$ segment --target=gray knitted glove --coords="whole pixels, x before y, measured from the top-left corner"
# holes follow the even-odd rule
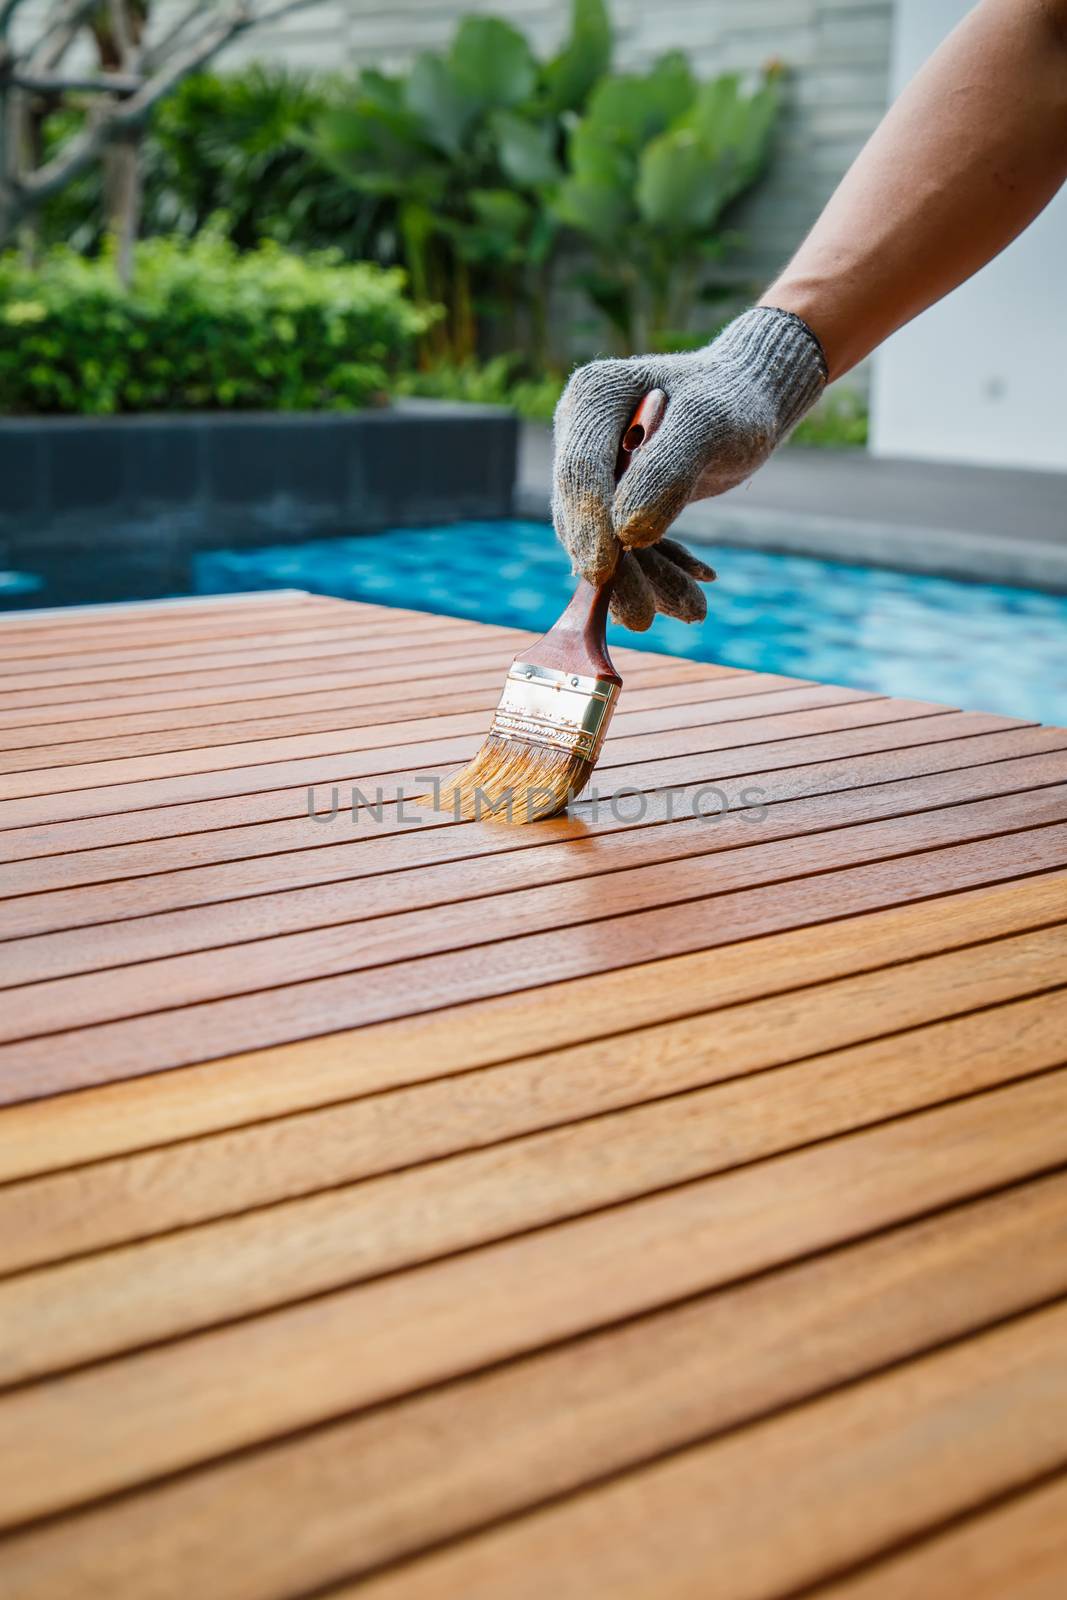
[[[649,627],[657,609],[690,622],[704,618],[707,599],[697,583],[710,581],[715,573],[663,534],[688,502],[722,493],[749,478],[817,399],[827,379],[827,367],[818,338],[797,315],[772,308],[757,307],[739,316],[707,347],[687,354],[596,361],[575,371],[558,405],[554,423],[555,457],[553,520],[575,570],[597,584],[611,572],[621,543],[625,551],[616,576],[612,607],[616,620],[637,631]],[[614,472],[619,438],[642,395],[658,387],[670,401],[661,428],[638,454],[616,490]]]

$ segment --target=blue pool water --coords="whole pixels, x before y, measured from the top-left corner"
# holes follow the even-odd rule
[[[1067,597],[729,547],[702,549],[720,575],[711,590],[708,622],[696,627],[659,616],[650,631],[638,636],[614,627],[608,637],[618,643],[734,665],[1051,722],[1067,722]],[[298,586],[345,597],[536,629],[550,627],[574,586],[565,557],[548,525],[524,521],[467,523],[250,550],[208,552],[196,558],[195,586],[201,593]]]

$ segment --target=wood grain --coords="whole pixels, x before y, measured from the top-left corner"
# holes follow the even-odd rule
[[[6,637],[65,636],[83,631],[110,631],[116,622],[137,624],[147,621],[159,621],[165,628],[178,619],[206,619],[221,616],[242,617],[251,610],[255,616],[278,608],[334,606],[339,603],[336,599],[300,589],[281,588],[275,590],[213,595],[199,595],[144,602],[110,602],[63,608],[43,608],[0,613],[0,629]],[[363,602],[342,602],[364,610]]]
[[[566,942],[552,929],[479,946],[476,961],[462,948],[373,968],[372,973],[343,970],[335,977],[309,977],[297,983],[290,965],[278,987],[0,1045],[0,1102],[8,1103],[196,1062],[233,1052],[431,1011],[445,1006],[625,967],[655,951],[665,956],[728,944],[767,933],[825,921],[1067,865],[1067,826],[1061,824],[924,853],[920,878],[910,857],[874,863],[686,902],[684,918],[673,904],[621,915],[610,922],[576,923]],[[343,969],[351,964],[342,942],[333,959]],[[130,1008],[144,1003],[130,984]],[[158,996],[173,978],[185,975],[165,973]]]
[[[208,800],[258,795],[265,789],[288,790],[295,784],[306,812],[308,786],[346,783],[377,776],[398,779],[424,771],[444,772],[479,748],[485,736],[484,718],[476,716],[463,736],[407,739],[402,724],[395,743],[349,754],[338,736],[316,736],[325,748],[317,749],[315,735],[299,744],[308,753],[273,759],[269,750],[256,762],[254,748],[241,746],[238,765],[186,775],[103,782],[104,777],[116,778],[118,763],[100,763],[77,788],[76,769],[63,769],[62,782],[72,787],[41,791],[45,779],[30,773],[7,777],[0,786],[0,827],[10,828]],[[608,743],[604,769],[628,761],[802,738],[814,733],[941,715],[939,708],[920,702],[890,701],[867,697],[856,691],[827,689],[825,708],[788,710],[776,717],[758,713],[737,721],[722,716],[704,723],[635,736],[623,731]],[[430,786],[424,781],[409,792],[425,794]],[[293,814],[294,799],[284,814]]]
[[[1,984],[34,986],[12,999],[18,1015],[0,1019],[0,1039],[13,1039],[133,1014],[127,992],[131,976],[139,993],[137,1011],[210,999],[338,970],[355,971],[546,928],[562,929],[643,908],[678,903],[872,860],[919,854],[949,842],[996,836],[1057,823],[1067,817],[1067,785],[1062,784],[873,822],[857,823],[778,842],[740,842],[724,853],[715,849],[716,836],[703,818],[677,823],[649,851],[644,833],[629,831],[597,837],[583,853],[571,842],[484,857],[475,883],[467,861],[425,866],[413,883],[409,868],[368,877],[354,894],[350,882],[299,888],[106,925],[88,943],[79,930],[26,937],[7,950]],[[245,974],[236,977],[228,953],[235,946]],[[761,824],[748,821],[750,840]]]
[[[735,723],[718,738],[689,739],[690,745],[714,743],[714,750],[691,749],[684,755],[614,765],[611,744],[597,770],[597,790],[601,795],[629,785],[645,792],[673,785],[720,784],[735,776],[770,772],[787,774],[775,782],[787,784],[794,769],[847,760],[872,753],[964,740],[971,751],[971,739],[997,734],[997,749],[1010,754],[1009,735],[1037,737],[1044,730],[1023,728],[1002,718],[969,713],[947,713],[916,717],[909,714],[881,723],[871,720],[883,702],[843,708],[834,719],[849,725],[836,731],[820,730],[800,744],[781,725],[769,724],[775,736],[769,742],[744,740],[745,729]],[[335,801],[328,783],[338,786],[337,804],[343,816],[356,801],[356,815],[369,804],[391,804],[394,782],[406,797],[429,791],[426,772],[412,767],[404,771],[377,774],[365,802],[343,787],[353,779],[350,766],[347,779],[335,767],[325,780],[320,769],[301,787],[251,792],[232,799],[172,803],[42,826],[40,822],[6,829],[0,838],[0,861],[8,863],[117,844],[249,827],[274,820],[302,821],[309,815],[309,787],[315,814],[332,812]],[[441,826],[452,820],[409,805],[402,812],[403,826]],[[582,800],[575,814],[587,819],[591,804]],[[555,819],[540,825],[547,832],[564,824]],[[1057,729],[1050,736],[1062,744],[1066,737]],[[852,768],[838,769],[846,780]]]
[[[814,941],[804,928],[743,944],[643,963],[583,979],[581,1008],[568,1002],[574,988],[567,983],[464,1005],[355,1032],[339,1033],[41,1101],[8,1107],[3,1114],[10,1137],[0,1143],[0,1179],[7,1180],[370,1094],[514,1058],[517,1038],[531,1051],[543,1052],[689,1016],[697,995],[702,1009],[729,1006],[1063,921],[1067,876],[1053,874],[1006,886],[980,889],[823,925]]]
[[[773,1120],[784,1089],[775,1082],[776,1099],[766,1099],[758,1077],[740,1088],[722,1084],[600,1116],[308,1196],[85,1258],[38,1269],[0,1282],[0,1384],[16,1383],[323,1292],[708,1175],[922,1106],[926,1091],[939,1100],[1003,1082],[996,1061],[951,1074],[930,1092],[911,1083],[908,1060],[897,1055],[880,1100],[874,1083],[857,1096],[853,1075],[834,1080],[824,1104],[810,1104],[802,1083],[793,1078],[797,1096],[782,1103],[782,1122]],[[1067,1073],[1067,1069],[999,1094],[1043,1105],[1058,1122],[1055,1147],[1067,1160]]]
[[[228,711],[206,723],[202,707],[136,715],[110,715],[80,720],[73,726],[26,727],[0,732],[0,745],[11,754],[4,757],[1,770],[8,771],[33,764],[32,750],[44,747],[50,767],[83,760],[161,752],[255,739],[300,728],[312,732],[343,726],[360,727],[388,721],[407,722],[438,711],[450,715],[476,706],[463,706],[465,680],[459,675],[451,685],[429,685],[438,692],[419,700],[409,687],[394,690],[393,700],[383,687],[383,699],[374,704],[367,688],[298,695],[232,705]],[[767,693],[810,686],[807,681],[778,675],[744,675],[710,680],[683,663],[679,672],[657,667],[632,674],[620,715],[657,706]],[[499,671],[477,675],[477,706],[494,707],[502,685]]]
[[[1046,787],[1067,779],[1067,750],[824,795],[767,803],[762,813],[742,804],[737,811],[699,821],[686,819],[694,811],[692,789],[653,794],[642,818],[632,821],[609,812],[588,839],[580,822],[563,829],[572,844],[542,842],[521,830],[463,825],[376,836],[372,849],[359,839],[313,851],[289,851],[223,864],[0,900],[0,939],[16,939],[109,923],[103,938],[123,937],[122,922],[136,917],[138,942],[159,925],[158,914],[326,884],[374,877],[380,890],[383,877],[406,885],[396,896],[398,909],[433,903],[435,870],[449,863],[467,863],[459,891],[471,893],[473,861],[518,851],[544,869],[546,882],[565,863],[572,878],[635,858],[648,865],[687,853],[709,853],[750,845],[756,833],[762,843],[857,824]],[[627,835],[623,854],[613,857],[602,842],[619,831]],[[68,942],[73,956],[89,947],[82,937]],[[91,960],[105,966],[100,945],[94,941]],[[699,828],[701,837],[695,852],[691,835]],[[423,887],[422,871],[430,878],[429,890]],[[372,914],[361,901],[358,915]],[[141,958],[150,952],[139,942]]]
[[[647,797],[645,818],[617,817],[608,806],[579,801],[573,816],[554,819],[539,826],[533,841],[528,830],[491,829],[456,823],[449,816],[423,809],[384,807],[380,818],[358,812],[349,837],[350,813],[335,828],[307,827],[306,817],[271,823],[247,823],[129,844],[76,847],[85,836],[82,824],[55,825],[24,836],[23,849],[43,852],[50,843],[56,850],[0,866],[0,896],[29,895],[76,885],[136,879],[164,871],[173,878],[181,870],[263,856],[288,856],[291,871],[298,852],[336,847],[343,826],[349,844],[371,837],[387,869],[391,835],[401,833],[409,840],[424,840],[431,829],[442,840],[458,838],[464,842],[461,854],[487,853],[569,838],[584,839],[595,814],[597,831],[666,821],[670,793],[677,793],[671,815],[692,811],[698,787],[709,779],[710,762],[700,756],[676,764],[677,790],[640,789]],[[763,798],[777,804],[911,779],[944,777],[967,768],[1067,750],[1067,732],[1043,728],[1006,729],[993,733],[900,745],[900,730],[885,728],[858,735],[820,736],[816,751],[832,746],[824,760],[763,770],[750,769],[769,757],[764,746],[751,755],[715,756],[715,769],[729,810],[745,809],[744,788],[763,789]],[[873,753],[850,754],[840,749],[846,741],[880,744],[885,733],[897,743]],[[914,725],[910,737],[936,732],[946,719],[927,719]],[[12,835],[8,833],[2,843],[10,853]],[[143,824],[143,812],[127,825]],[[104,821],[109,838],[116,824]]]
[[[478,747],[507,662],[531,640],[517,630],[279,590],[267,595],[0,618],[0,1507],[4,1592],[129,1600],[296,1600],[299,1595],[670,1595],[867,1600],[926,1591],[1049,1600],[1067,1578],[1062,1492],[1067,1455],[1067,730],[627,649],[614,653],[629,687],[589,794],[564,817],[527,831],[465,823],[404,803]]]
[[[332,601],[309,612],[304,606],[249,612],[236,611],[225,617],[188,619],[163,625],[159,618],[91,630],[55,630],[35,636],[26,632],[14,639],[0,633],[0,663],[31,664],[29,671],[53,665],[75,666],[179,659],[201,653],[215,642],[240,648],[246,640],[249,648],[261,648],[264,635],[290,643],[306,643],[344,631],[351,634],[356,625],[365,638],[406,633],[415,637],[425,630],[453,629],[473,633],[480,625],[413,612],[350,611],[344,602]]]
[[[751,1600],[800,1588],[1011,1489],[1067,1462],[1067,1443],[1055,1414],[1067,1403],[1067,1305],[1048,1308],[746,1430],[737,1437],[699,1448],[383,1576],[358,1590],[370,1600],[497,1596],[588,1595],[587,1574],[594,1569],[599,1591],[619,1597],[713,1596],[717,1600]]]
[[[470,734],[486,736],[486,711],[456,714],[441,710],[429,718],[404,719],[377,726],[338,726],[319,734],[303,729],[296,733],[268,739],[250,739],[146,755],[111,753],[99,760],[40,766],[41,752],[31,752],[24,765],[14,756],[0,784],[0,799],[9,800],[40,792],[50,784],[60,785],[64,792],[119,783],[136,784],[154,779],[213,772],[243,764],[271,763],[292,756],[360,752]],[[763,718],[824,707],[876,701],[881,698],[864,691],[814,685],[795,686],[782,691],[711,702],[696,685],[697,693],[657,693],[652,709],[627,708],[611,726],[616,743],[639,734]]]
[[[970,1600],[1001,1600],[1009,1594],[1013,1600],[1060,1600],[1067,1584],[1067,1476],[1060,1475],[1054,1481],[1012,1498],[1008,1504],[982,1508],[960,1526],[925,1540],[916,1547],[881,1562],[877,1567],[818,1590],[820,1600],[908,1600],[914,1597],[966,1593]]]
[[[1062,1293],[1067,1271],[1067,1180],[1061,1174],[952,1210],[739,1286],[713,1293],[349,1419],[13,1538],[2,1547],[6,1578],[20,1600],[52,1600],[60,1593],[95,1600],[136,1593],[140,1600],[184,1600],[187,1593],[210,1593],[214,1600],[259,1600],[316,1590],[470,1529],[791,1404]],[[1062,1492],[1005,1543],[1030,1575],[1060,1551]],[[545,1295],[566,1299],[582,1259],[561,1250],[559,1281],[513,1283],[528,1315],[537,1315]],[[1052,1591],[986,1585],[981,1596],[1051,1600]],[[888,1581],[884,1599],[954,1591]],[[925,1552],[917,1572],[952,1570],[947,1553]],[[613,1260],[606,1251],[596,1258],[590,1298]],[[621,1274],[629,1257],[624,1249],[613,1257]],[[974,1558],[959,1569],[971,1577]]]
[[[665,1099],[757,1072],[758,1084],[708,1098],[727,1148],[734,1142],[734,1115],[766,1117],[759,1153],[801,1140],[856,1126],[1063,1063],[1067,1055],[1067,988],[1016,1005],[997,1002],[1045,990],[1067,975],[1067,927],[1061,926],[729,1008],[508,1062],[219,1135],[0,1189],[0,1274],[225,1216],[625,1108]],[[893,1038],[789,1070],[779,1066],[892,1032]],[[937,1018],[954,1016],[955,1024],[898,1037]],[[691,1098],[682,1109],[687,1120],[705,1103]],[[959,1014],[990,1005],[976,1017]]]
[[[98,700],[105,694],[120,706],[124,699],[178,689],[183,693],[206,687],[225,690],[228,698],[233,699],[243,685],[279,678],[291,688],[303,679],[344,671],[348,681],[368,683],[411,682],[456,670],[456,645],[441,641],[429,644],[412,643],[412,647],[387,663],[359,651],[351,652],[340,645],[329,651],[317,651],[311,646],[300,657],[279,656],[274,663],[242,661],[227,667],[216,666],[122,677],[95,678],[75,683],[34,683],[5,690],[5,705],[12,708],[32,706],[42,710],[55,703],[66,705],[82,700]],[[518,635],[500,630],[500,636],[480,641],[477,635],[461,651],[461,667],[471,671],[475,665],[497,663],[503,674],[509,657],[530,635]]]
[[[1062,1073],[1023,1083],[681,1187],[608,1211],[182,1340],[0,1396],[0,1471],[9,1523],[41,1515],[413,1390],[486,1364],[757,1273],[1048,1170],[1067,1160]],[[1061,1448],[1064,1440],[1055,1405],[1045,1404]]]

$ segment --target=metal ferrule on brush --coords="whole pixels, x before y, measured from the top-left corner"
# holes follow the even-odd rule
[[[620,690],[619,683],[598,677],[578,676],[517,661],[511,667],[490,730],[491,735],[547,748],[557,749],[591,763],[597,761]]]

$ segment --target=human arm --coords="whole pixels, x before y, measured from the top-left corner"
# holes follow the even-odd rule
[[[761,300],[704,349],[679,356],[592,363],[575,374],[557,410],[554,521],[578,571],[600,579],[623,550],[632,553],[652,547],[687,503],[728,490],[752,475],[817,398],[826,381],[845,372],[892,332],[971,275],[1023,230],[1067,178],[1067,0],[982,0],[932,56],[877,129],[788,266]],[[622,560],[616,582],[615,615],[630,627],[648,627],[657,608],[690,619],[703,615],[706,602],[691,575],[676,569],[672,594],[643,569],[644,558]],[[619,428],[645,388],[662,387],[670,397],[666,419],[615,492],[611,471]]]
[[[978,271],[1026,228],[1067,179],[1067,0],[983,0],[953,31],[897,99],[840,184],[800,249],[759,303],[795,312],[818,334],[832,379],[847,371],[896,330]]]

